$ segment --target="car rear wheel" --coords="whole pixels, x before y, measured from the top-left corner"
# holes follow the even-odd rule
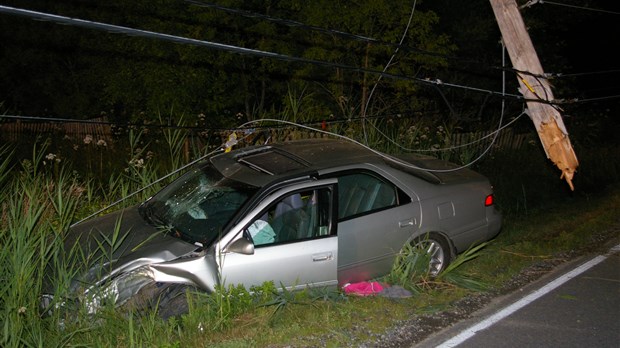
[[[425,253],[428,258],[429,265],[428,266],[428,274],[433,277],[435,277],[447,267],[451,260],[451,254],[449,244],[444,237],[436,233],[430,233],[428,234],[417,238],[414,243],[414,247]]]

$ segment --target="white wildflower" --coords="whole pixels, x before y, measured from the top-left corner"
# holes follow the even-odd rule
[[[129,164],[134,167],[139,169],[144,167],[144,159],[140,158],[140,159],[133,158],[135,159],[130,160]]]

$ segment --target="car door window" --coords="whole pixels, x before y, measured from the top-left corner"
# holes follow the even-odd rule
[[[355,173],[353,174],[345,175],[338,178],[338,212],[339,219],[345,219],[394,206],[399,205],[399,198],[407,196],[392,184],[377,176],[366,173]]]
[[[256,247],[274,244],[291,242],[324,236],[330,234],[331,188],[325,187],[288,194],[277,201],[249,225],[247,232],[251,237]]]

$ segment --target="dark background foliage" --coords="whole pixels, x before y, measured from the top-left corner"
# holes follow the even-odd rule
[[[465,88],[436,88],[405,79],[381,78],[366,111],[366,103],[379,75],[335,67],[265,58],[84,28],[0,13],[0,77],[4,82],[0,87],[0,100],[6,113],[84,119],[104,113],[118,121],[128,121],[139,117],[156,118],[159,113],[206,114],[210,126],[231,126],[240,121],[237,115],[250,119],[280,112],[287,107],[287,96],[307,97],[318,120],[332,114],[337,117],[423,113],[436,118],[464,122],[475,128],[493,120],[501,99]],[[62,1],[2,1],[7,6],[219,43],[376,71],[382,70],[395,52],[395,47],[385,43],[397,43],[405,30],[413,2],[370,1],[249,1],[227,0],[216,4],[173,0],[143,1],[110,1],[68,0]],[[435,79],[463,86],[499,91],[502,87],[502,53],[499,30],[488,1],[419,0],[408,34],[387,71],[392,74],[420,79]],[[615,73],[576,75],[570,73],[597,72],[618,68],[609,41],[618,31],[615,14],[547,4],[538,4],[521,9],[545,71],[567,75],[554,81],[557,98],[592,98],[620,94]],[[566,0],[565,4],[610,10],[608,2]],[[585,103],[587,110],[617,108],[617,98],[596,103]],[[507,72],[506,93],[517,94],[515,75]],[[293,21],[307,25],[293,26],[243,13]],[[380,42],[370,42],[339,35],[336,31],[373,38]],[[583,110],[580,105],[566,105],[566,113],[571,116]],[[519,100],[507,99],[508,105],[516,110],[523,106]]]
[[[87,120],[102,114],[125,130],[127,123],[174,123],[182,116],[185,124],[211,129],[235,127],[248,120],[269,117],[298,122],[359,119],[368,115],[394,139],[400,139],[417,119],[426,125],[449,125],[450,131],[477,132],[496,129],[501,116],[505,123],[523,111],[524,103],[515,97],[499,98],[498,91],[518,96],[517,81],[507,55],[503,55],[500,33],[489,0],[447,0],[417,1],[410,26],[406,29],[414,1],[401,2],[366,0],[356,2],[319,0],[309,2],[294,0],[255,1],[223,0],[214,3],[174,0],[96,1],[86,0],[4,0],[2,5],[278,54],[296,59],[282,60],[74,26],[0,12],[0,114]],[[612,43],[619,33],[618,6],[602,0],[570,0],[530,5],[520,0],[521,11],[545,72],[552,74],[555,98],[576,101],[562,105],[562,114],[580,163],[575,183],[580,189],[597,190],[616,177],[620,102],[619,68]],[[491,178],[504,197],[517,202],[520,196],[569,191],[537,142],[531,143],[528,148],[487,157],[473,166]],[[524,117],[510,126],[514,132],[534,132],[533,124]],[[440,80],[460,88],[423,84],[424,79]],[[360,124],[349,124],[342,129],[361,131]],[[370,72],[385,70],[393,76],[381,76]],[[402,47],[395,46],[406,31]],[[304,119],[295,118],[302,108]],[[220,139],[214,132],[207,136]],[[1,117],[0,122],[14,122]],[[482,153],[483,145],[474,152]]]

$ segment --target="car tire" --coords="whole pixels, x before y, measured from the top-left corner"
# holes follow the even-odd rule
[[[179,317],[189,312],[188,296],[190,292],[195,292],[199,290],[195,287],[182,284],[164,284],[160,292],[159,296],[153,299],[154,303],[152,308],[156,309],[158,314],[162,319],[167,320],[172,317]]]
[[[428,273],[431,277],[435,277],[441,273],[450,264],[452,257],[451,250],[447,241],[444,237],[437,233],[429,233],[415,239],[413,243],[414,247],[425,251],[430,258],[429,261]]]

